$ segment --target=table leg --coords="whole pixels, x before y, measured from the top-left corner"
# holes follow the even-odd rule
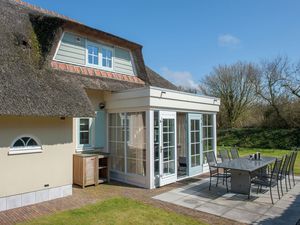
[[[231,192],[236,193],[243,194],[247,194],[250,199],[251,181],[251,177],[249,172],[248,171],[232,170],[231,168]]]

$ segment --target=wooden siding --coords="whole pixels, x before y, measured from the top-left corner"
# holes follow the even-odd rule
[[[90,41],[84,38],[65,32],[60,44],[54,59],[61,61],[86,66],[86,42]],[[130,53],[130,51],[128,50],[117,47],[114,47],[113,71],[117,73],[129,75],[134,75],[134,71]],[[99,53],[101,53],[102,47],[110,47],[105,45],[98,43]],[[101,62],[101,54],[99,56],[99,62]],[[105,69],[100,66],[98,67],[101,69]]]
[[[69,33],[65,33],[63,37],[55,58],[57,60],[73,63],[83,65],[85,65],[85,61],[86,55],[85,57],[86,52],[85,47],[85,39],[81,37],[79,37]]]
[[[129,51],[124,49],[118,48],[116,46],[115,50],[114,67],[115,72],[127,74],[132,75],[134,75],[133,65],[132,65],[130,53]]]

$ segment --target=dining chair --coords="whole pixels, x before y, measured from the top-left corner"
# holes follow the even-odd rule
[[[298,151],[293,151],[292,154],[288,170],[288,175],[289,185],[291,189],[290,175],[291,176],[292,176],[294,187],[295,185],[294,172],[295,162],[297,157]]]
[[[239,158],[239,153],[237,148],[233,148],[230,150],[231,156],[232,159],[236,159]]]
[[[273,166],[270,177],[262,176],[263,177],[258,176],[251,181],[251,183],[258,185],[257,192],[257,194],[262,187],[262,186],[269,187],[270,193],[270,197],[273,205],[274,203],[272,193],[272,187],[277,187],[277,189],[279,200],[280,198],[279,186],[278,184],[279,178],[283,160],[281,159],[276,159],[276,160]]]
[[[231,175],[226,172],[226,169],[224,173],[220,173],[219,170],[217,163],[216,157],[214,152],[212,151],[210,152],[206,152],[205,155],[207,162],[209,166],[210,175],[210,179],[209,190],[211,190],[211,182],[213,177],[217,178],[216,187],[218,186],[219,178],[224,179],[226,180],[226,189],[228,193],[228,184],[227,179],[231,176]]]
[[[224,149],[223,149],[219,151],[222,162],[225,162],[230,160],[230,158],[228,150]]]
[[[284,157],[284,159],[279,175],[278,179],[280,180],[280,184],[282,196],[283,194],[282,181],[285,180],[286,191],[288,192],[287,180],[288,172],[289,174],[288,168],[290,163],[291,157],[293,155],[287,154]]]

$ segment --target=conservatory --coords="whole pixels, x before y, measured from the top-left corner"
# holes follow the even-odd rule
[[[110,174],[112,179],[146,188],[153,188],[169,184],[178,180],[198,175],[209,170],[204,158],[204,153],[210,151],[216,151],[216,114],[219,110],[220,102],[218,98],[210,97],[154,87],[145,87],[125,91],[106,94],[105,98],[106,102],[107,120],[107,151],[109,151],[111,156],[111,165]]]

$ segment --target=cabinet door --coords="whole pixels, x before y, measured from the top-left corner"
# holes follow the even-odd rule
[[[88,185],[95,184],[95,179],[96,163],[96,158],[94,157],[90,157],[85,159],[86,161],[86,167],[85,171],[86,171],[85,181],[85,185]]]

